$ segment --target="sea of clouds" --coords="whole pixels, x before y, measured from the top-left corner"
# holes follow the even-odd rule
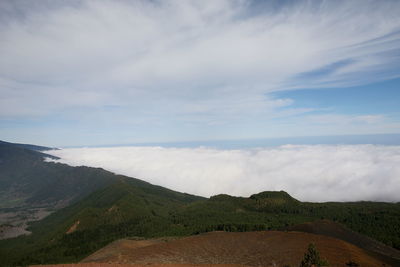
[[[137,178],[175,190],[208,197],[214,195],[222,193],[238,196],[246,196],[266,190],[283,190],[302,201],[357,201],[361,200],[382,201],[400,201],[400,146],[362,145],[285,145],[280,147],[229,150],[204,147],[192,148],[140,147],[75,148],[47,151],[46,153],[62,158],[56,162],[65,163],[74,166],[84,165],[94,167],[101,167],[115,173]]]

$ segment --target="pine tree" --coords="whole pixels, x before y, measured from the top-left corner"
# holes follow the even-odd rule
[[[316,248],[314,244],[310,243],[312,244],[309,244],[307,251],[304,255],[304,257],[302,261],[301,262],[300,267],[304,267],[323,266],[327,266],[328,264],[326,260],[321,259],[319,253]]]

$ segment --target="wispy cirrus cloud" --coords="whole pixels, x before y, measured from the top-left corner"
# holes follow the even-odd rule
[[[274,148],[223,150],[204,147],[196,148],[131,147],[97,148],[78,148],[47,151],[51,154],[62,158],[57,161],[75,166],[85,165],[95,167],[101,167],[119,174],[123,174],[176,190],[204,196],[208,196],[223,193],[241,196],[246,196],[266,190],[285,190],[295,197],[303,201],[355,201],[362,200],[385,201],[400,201],[399,195],[400,185],[400,146],[364,145],[286,145]]]
[[[324,124],[333,125],[342,124],[340,125],[362,124],[366,125],[373,124],[377,124],[383,122],[386,118],[382,115],[377,114],[371,115],[351,115],[329,114],[325,114],[323,115],[315,115],[306,117],[309,119],[309,120],[318,124]]]
[[[320,88],[358,85],[398,77],[400,66],[398,54],[400,43],[400,3],[396,1],[301,1],[285,4],[279,1],[265,2],[232,0],[218,1],[82,1],[65,2],[42,1],[33,3],[22,1],[2,1],[0,27],[0,117],[4,119],[42,119],[59,113],[59,120],[78,120],[88,125],[95,117],[98,125],[103,121],[96,114],[106,113],[132,125],[142,122],[141,127],[165,123],[173,127],[180,127],[189,121],[197,125],[240,123],[250,116],[266,120],[284,115],[290,116],[314,110],[312,106],[299,109],[291,108],[292,100],[272,96],[272,92],[305,88]],[[116,121],[108,123],[117,128],[123,125]]]

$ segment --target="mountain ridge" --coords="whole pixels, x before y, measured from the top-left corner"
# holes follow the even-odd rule
[[[0,165],[0,181],[7,182],[7,172],[19,181],[25,182],[28,176],[35,182],[30,186],[41,189],[25,200],[40,203],[51,200],[52,194],[46,191],[53,189],[59,200],[69,196],[68,189],[75,193],[77,187],[80,193],[75,199],[68,201],[65,206],[41,220],[29,224],[31,235],[0,241],[0,255],[8,260],[3,264],[18,265],[69,262],[76,262],[105,245],[117,239],[135,236],[143,238],[154,238],[168,236],[187,236],[216,231],[238,232],[274,230],[284,230],[291,226],[323,219],[327,219],[340,223],[353,230],[385,243],[395,248],[400,248],[400,232],[396,225],[400,225],[400,203],[359,202],[347,203],[332,202],[324,203],[316,203],[300,202],[283,191],[264,191],[246,198],[220,194],[209,199],[178,192],[137,179],[115,174],[99,168],[82,167],[73,167],[63,164],[43,161],[43,153],[3,143],[0,147],[0,157],[5,147],[15,153],[16,158],[0,158],[4,159]],[[11,166],[4,166],[6,161],[10,162]]]
[[[53,150],[57,150],[58,148],[51,147],[41,146],[30,144],[13,143],[0,140],[0,145],[11,145],[13,146],[22,148],[30,150],[39,151]]]

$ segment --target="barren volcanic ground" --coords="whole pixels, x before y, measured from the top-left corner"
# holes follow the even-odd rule
[[[357,263],[361,266],[390,266],[390,263],[381,260],[364,250],[344,241],[330,237],[308,233],[296,232],[265,231],[261,232],[214,232],[177,239],[159,239],[138,241],[132,240],[120,240],[112,243],[84,259],[81,263],[112,263],[145,265],[150,264],[232,264],[252,266],[298,266],[309,244],[314,243],[319,251],[322,258],[328,259],[329,266],[344,266],[350,260]]]
[[[155,267],[247,267],[243,265],[229,264],[200,264],[202,265],[194,264],[150,264],[152,265],[146,264],[128,264],[108,263],[81,263],[77,264],[69,264],[47,265],[33,265],[30,267],[150,267],[148,266]]]
[[[347,228],[340,224],[327,220],[320,220],[318,221],[310,222],[288,227],[287,230],[292,231],[297,231],[327,236],[340,239],[350,243],[358,247],[369,251],[373,253],[380,258],[385,258],[385,260],[390,262],[394,265],[400,265],[400,251],[394,248],[390,247],[367,236],[362,235]]]

